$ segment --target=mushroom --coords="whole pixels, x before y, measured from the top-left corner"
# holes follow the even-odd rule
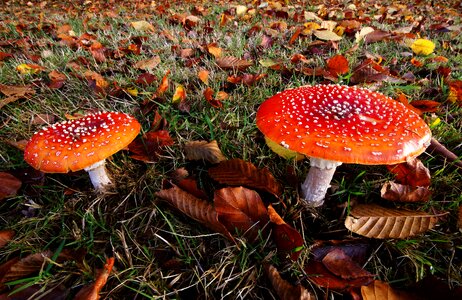
[[[431,132],[428,126],[417,114],[400,103],[380,93],[361,88],[338,85],[317,85],[315,86],[304,86],[284,91],[273,96],[262,103],[257,112],[256,123],[261,132],[269,139],[287,148],[305,155],[309,157],[311,167],[305,180],[301,187],[301,196],[306,200],[308,205],[314,207],[322,205],[336,168],[343,163],[372,165],[401,163],[422,153],[430,143]]]
[[[35,133],[27,144],[24,151],[24,158],[26,162],[36,169],[48,173],[66,173],[70,171],[86,170],[89,174],[92,184],[97,191],[104,192],[112,183],[105,169],[105,159],[113,154],[126,147],[138,134],[140,130],[140,125],[137,120],[128,114],[117,112],[99,112],[77,119],[69,120],[46,127]]]

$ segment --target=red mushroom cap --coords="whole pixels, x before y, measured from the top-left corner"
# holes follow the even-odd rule
[[[382,94],[361,88],[337,85],[319,85],[315,86],[305,86],[281,92],[263,102],[258,111],[256,123],[261,132],[270,139],[290,149],[304,154],[308,156],[347,163],[372,164],[393,164],[405,161],[407,157],[417,156],[425,150],[431,140],[431,132],[428,126],[417,114],[400,103]]]
[[[38,170],[51,173],[65,173],[71,171],[78,171],[106,158],[124,148],[136,137],[140,130],[140,125],[136,119],[124,113],[114,112],[100,112],[77,119],[62,122],[46,127],[35,133],[31,139],[25,147],[24,156],[25,161]]]

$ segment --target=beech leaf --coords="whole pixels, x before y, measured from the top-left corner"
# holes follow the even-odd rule
[[[386,183],[382,186],[381,193],[381,197],[385,199],[390,201],[411,202],[427,202],[431,196],[431,192],[428,188],[424,187],[411,187],[413,186],[399,184],[391,181]]]
[[[217,166],[211,168],[207,171],[212,178],[220,183],[235,186],[240,186],[240,185],[262,190],[271,193],[277,197],[282,193],[282,188],[271,173],[266,168],[262,169],[256,168],[252,163],[239,159],[232,159],[230,160],[223,161]]]
[[[215,207],[218,216],[218,220],[226,227],[229,232],[235,232],[237,230],[252,241],[256,240],[260,231],[266,226],[269,220],[267,213],[267,210],[257,192],[241,187],[229,187],[215,191],[214,199]]]
[[[213,164],[216,164],[227,159],[222,153],[218,145],[216,140],[214,140],[210,142],[204,141],[195,141],[187,142],[184,147],[185,151],[186,159],[191,160],[204,160],[209,162]]]
[[[232,236],[224,226],[218,220],[218,215],[212,204],[204,200],[199,199],[176,186],[171,187],[173,188],[161,190],[156,193],[156,196],[167,201],[174,207],[189,217],[201,223],[205,226],[216,232],[220,233],[227,237],[228,239],[233,240]]]
[[[418,158],[411,158],[405,162],[395,165],[387,165],[388,170],[396,175],[396,179],[399,183],[416,187],[417,186],[429,186],[431,183],[431,176],[429,171]]]
[[[273,266],[269,264],[264,264],[264,270],[266,275],[270,281],[273,288],[278,296],[282,300],[306,300],[315,299],[314,295],[313,295],[300,284],[295,286],[291,284],[287,281],[282,278],[277,269]]]
[[[399,209],[387,208],[372,204],[360,204],[352,209],[349,216],[346,218],[345,223],[346,228],[353,232],[367,237],[380,239],[391,238],[402,239],[420,234],[429,230],[435,226],[438,220],[439,215],[435,215],[424,212]]]

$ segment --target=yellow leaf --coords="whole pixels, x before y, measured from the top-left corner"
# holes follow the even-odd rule
[[[43,67],[36,65],[25,64],[21,64],[17,66],[16,69],[20,74],[25,75],[34,74],[38,73],[43,70]]]
[[[135,30],[144,31],[155,31],[154,26],[148,22],[146,21],[134,21],[136,22],[131,22],[130,24]]]
[[[183,86],[182,85],[178,85],[176,88],[175,92],[172,99],[172,103],[177,104],[185,100],[186,96],[186,92]]]
[[[271,140],[266,137],[265,136],[265,141],[268,147],[274,152],[285,159],[289,160],[293,159],[297,161],[304,159],[305,157],[304,155],[294,151],[288,149]]]
[[[416,39],[411,46],[411,48],[415,54],[420,55],[427,55],[431,54],[434,50],[435,49],[435,45],[432,41],[425,39]]]
[[[138,94],[138,90],[136,88],[132,87],[125,89],[126,92],[132,96],[136,97]]]

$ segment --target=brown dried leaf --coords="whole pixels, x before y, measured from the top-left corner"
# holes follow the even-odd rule
[[[335,248],[324,256],[322,262],[327,269],[335,275],[347,280],[351,280],[368,277],[373,278],[374,275],[365,270],[349,256],[345,254],[345,252],[339,248]]]
[[[20,188],[22,184],[22,182],[17,178],[11,174],[6,172],[0,172],[0,201],[8,197],[10,197],[15,196],[17,192]]]
[[[321,40],[330,41],[338,41],[342,39],[343,38],[332,31],[326,30],[314,30],[313,32],[316,37]]]
[[[396,290],[392,288],[389,284],[378,280],[375,280],[372,284],[365,286],[361,286],[361,294],[364,300],[414,300],[418,298],[406,292]]]
[[[265,274],[266,274],[278,296],[282,300],[306,300],[315,299],[314,295],[309,292],[300,284],[295,286],[283,279],[275,267],[269,264],[265,264],[264,267]]]
[[[391,36],[391,33],[385,31],[379,30],[375,30],[365,35],[364,38],[365,43],[372,43],[382,41],[386,39]]]
[[[0,109],[4,106],[12,102],[16,101],[20,99],[26,98],[26,99],[35,94],[35,90],[33,89],[32,85],[21,86],[0,84],[0,92],[6,96],[6,98],[0,99]]]
[[[211,203],[204,200],[199,199],[177,187],[177,186],[171,187],[173,188],[161,190],[155,195],[169,202],[173,206],[188,216],[214,231],[222,234],[229,239],[233,241],[233,238],[226,228],[219,221],[217,212]]]
[[[396,180],[400,183],[405,185],[409,185],[414,187],[419,186],[429,186],[431,183],[431,176],[429,171],[418,158],[409,158],[406,162],[394,165],[387,165],[388,170],[392,173],[396,175]]]
[[[253,62],[248,60],[242,59],[237,58],[232,56],[227,56],[225,57],[221,57],[217,59],[216,60],[217,65],[221,68],[227,70],[234,70],[232,69],[239,70],[243,70],[253,65]]]
[[[223,184],[237,186],[241,185],[266,191],[278,197],[282,193],[282,188],[271,173],[266,168],[262,169],[257,169],[252,163],[239,159],[232,159],[221,162],[219,165],[208,170],[210,176],[215,180]]]
[[[303,238],[297,230],[285,222],[270,204],[268,207],[268,215],[273,225],[272,237],[276,244],[278,251],[284,255],[289,253],[291,260],[297,260],[301,252],[304,242]]]
[[[58,89],[62,87],[67,79],[67,76],[59,71],[53,70],[48,75],[50,82],[47,86],[50,88],[54,89]]]
[[[431,195],[431,191],[425,187],[411,187],[413,186],[399,184],[391,181],[384,184],[381,190],[381,197],[385,199],[390,201],[411,202],[428,202]]]
[[[256,240],[259,234],[259,231],[263,230],[269,220],[266,208],[257,192],[241,187],[232,188],[228,187],[215,191],[214,197],[215,209],[218,215],[218,219],[226,228],[230,232],[236,232],[236,230],[245,236],[251,241]]]
[[[420,234],[429,230],[435,226],[438,220],[439,215],[435,215],[419,211],[413,211],[400,209],[386,208],[373,204],[362,204],[353,208],[345,221],[346,228],[353,232],[367,237],[380,239],[391,238],[402,239]]]
[[[114,263],[114,257],[107,259],[106,263],[103,269],[99,271],[96,280],[93,284],[82,287],[73,299],[76,300],[96,300],[100,299],[99,293],[106,283],[109,276],[112,270]]]
[[[12,240],[15,235],[15,232],[12,230],[0,230],[0,248],[3,248],[8,242]]]
[[[227,159],[222,153],[218,145],[216,140],[214,140],[210,142],[204,141],[195,141],[187,142],[184,147],[186,159],[191,160],[204,160],[209,162],[213,164],[216,164]]]
[[[141,60],[135,63],[134,66],[135,68],[147,71],[150,71],[160,64],[161,60],[159,56],[157,55],[149,59]]]

